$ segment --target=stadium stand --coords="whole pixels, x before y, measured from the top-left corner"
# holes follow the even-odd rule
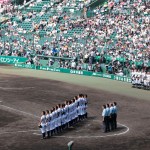
[[[8,0],[0,0],[0,4],[8,3],[10,1]]]
[[[129,76],[132,70],[136,69],[140,71],[144,71],[149,72],[150,68],[149,25],[150,21],[149,16],[148,0],[111,0],[107,1],[93,9],[87,7],[93,1],[89,0],[40,0],[36,1],[33,1],[27,6],[20,10],[14,12],[13,14],[8,11],[7,14],[11,19],[5,23],[1,24],[0,37],[0,54],[8,56],[21,56],[30,58],[31,57],[41,65],[50,65],[55,64],[55,67],[73,68],[73,69],[93,71],[120,75]],[[43,60],[41,60],[43,56]]]

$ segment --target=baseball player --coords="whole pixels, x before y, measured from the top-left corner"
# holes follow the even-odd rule
[[[73,106],[72,105],[73,109],[73,113],[72,111],[73,117],[72,115],[72,120],[73,126],[76,122],[75,123],[76,115],[76,106],[75,99],[72,100]]]
[[[59,104],[51,109],[50,111],[48,110],[42,112],[41,118],[39,124],[40,129],[42,133],[42,139],[45,139],[46,137],[46,132],[47,134],[47,138],[48,138],[53,135],[60,132],[68,127],[73,125],[79,121],[85,118],[87,118],[87,95],[79,94],[79,95],[74,97],[73,99],[69,101],[65,101],[65,103],[61,105],[62,104]]]
[[[62,105],[58,104],[58,111],[57,109],[58,113],[58,117],[57,122],[58,120],[57,124],[58,122],[58,132],[61,132],[62,131],[61,126],[61,119],[62,115],[61,117],[62,112],[60,111],[62,111],[61,106]]]
[[[55,133],[55,125],[54,112],[54,108],[51,109],[51,115],[50,113],[51,119],[50,127],[51,131],[51,135],[54,135]]]
[[[62,104],[62,116],[61,114],[62,117],[61,118],[62,130],[66,129],[65,128],[65,104]]]
[[[81,120],[82,116],[81,118],[82,110],[82,105],[81,107],[82,103],[81,94],[79,94],[78,97],[78,113],[79,121],[81,121]]]
[[[78,97],[76,96],[74,97],[75,103],[75,123],[77,123],[79,118],[78,117]]]
[[[84,96],[85,106],[85,118],[87,118],[87,113],[88,101],[86,93]]]
[[[56,106],[55,109],[55,133],[57,134],[59,132],[58,127],[58,116],[59,118],[58,113],[58,106]]]
[[[42,139],[45,139],[46,137],[46,115],[45,111],[43,111],[40,119],[39,126],[40,129],[42,134]]]
[[[50,117],[49,110],[46,110],[46,124],[47,138],[51,137],[50,136]]]

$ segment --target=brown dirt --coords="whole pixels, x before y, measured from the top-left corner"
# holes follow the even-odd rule
[[[100,90],[96,90],[80,86],[68,84],[67,83],[51,80],[44,80],[33,78],[28,78],[17,76],[11,76],[7,75],[5,76],[0,74],[0,101],[2,101],[0,104],[0,150],[25,150],[29,149],[36,150],[67,150],[67,143],[73,139],[74,143],[73,150],[125,150],[123,149],[132,150],[150,150],[150,113],[149,109],[150,103],[149,101],[141,100],[119,95],[104,91]],[[16,111],[4,108],[1,105],[7,106],[39,116],[41,111],[44,110],[49,109],[59,103],[61,103],[68,99],[72,99],[71,98],[79,93],[84,93],[88,94],[89,100],[89,105],[88,110],[89,116],[88,120],[83,121],[78,124],[73,128],[65,131],[61,134],[46,140],[41,140],[39,136],[33,134],[33,131],[29,132],[21,133],[14,133],[17,131],[37,130],[38,119],[31,116],[16,112]],[[101,133],[100,129],[101,119],[101,107],[102,105],[113,101],[117,101],[119,110],[118,122],[124,124],[130,128],[129,132],[123,135],[101,138],[103,137],[95,138],[90,138],[91,134],[93,136],[102,136],[109,135]],[[124,131],[125,129],[121,127],[116,131],[108,134],[116,134]],[[88,136],[89,138],[75,138],[79,136]],[[74,138],[66,138],[70,136]]]

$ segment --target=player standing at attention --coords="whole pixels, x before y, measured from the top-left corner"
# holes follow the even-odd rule
[[[50,127],[51,131],[51,135],[54,135],[55,133],[54,128],[55,130],[55,128],[54,124],[55,126],[54,118],[54,112],[53,114],[54,108],[51,109],[51,115],[50,113],[51,119]]]
[[[67,101],[69,100],[65,101],[64,112],[64,116],[65,114],[64,118],[65,126],[64,124],[65,128],[65,129],[69,127],[69,121],[68,123],[69,118],[68,113],[69,115],[69,101]]]
[[[42,135],[42,139],[45,139],[46,138],[46,134],[45,136],[46,132],[46,117],[45,113],[46,115],[45,111],[43,111],[40,119],[39,125]]]
[[[82,93],[81,98],[81,117],[83,121],[84,119],[84,118],[85,112],[84,114],[85,110],[84,112],[85,108],[85,105],[84,96]]]
[[[62,115],[62,121],[61,119],[62,125],[62,130],[66,129],[65,128],[65,104],[62,104],[62,113],[61,117]]]
[[[114,107],[113,105],[114,111],[114,129],[118,128],[117,127],[117,112],[118,112],[117,108],[117,104],[118,103],[114,102]]]
[[[49,110],[46,110],[46,124],[47,138],[51,137],[50,136],[50,117]]]
[[[88,114],[87,113],[88,101],[86,93],[84,96],[85,104],[85,117],[86,119]]]
[[[76,105],[75,99],[72,100],[73,104],[73,126],[76,122],[75,123],[76,116],[76,108],[77,110]]]
[[[81,100],[82,102],[81,96],[83,95],[79,94],[78,97],[78,111],[79,121],[81,121],[82,108],[82,105]]]
[[[68,108],[68,122],[69,126],[67,127],[71,127],[72,125],[72,101],[71,100],[67,103],[69,103]]]
[[[74,97],[75,101],[75,115],[76,113],[75,117],[76,115],[75,119],[75,123],[79,122],[78,121],[78,97],[76,96]]]
[[[56,134],[59,133],[58,124],[58,116],[59,118],[58,113],[58,106],[56,104],[55,109],[55,132]]]
[[[58,104],[58,132],[61,132],[61,112],[62,114],[61,110],[62,112],[61,107],[61,106],[62,105]]]

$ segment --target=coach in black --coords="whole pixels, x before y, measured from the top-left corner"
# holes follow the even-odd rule
[[[114,107],[112,102],[110,105],[110,126],[111,130],[114,130]]]
[[[111,131],[110,130],[110,109],[109,104],[106,104],[106,120],[107,118],[106,123],[107,132]]]

